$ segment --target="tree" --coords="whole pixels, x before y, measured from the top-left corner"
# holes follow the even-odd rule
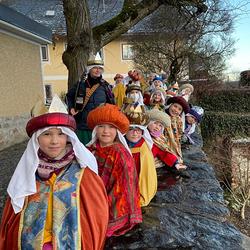
[[[69,73],[68,80],[68,87],[70,88],[79,78],[85,69],[88,58],[91,53],[95,54],[98,51],[104,46],[127,31],[138,22],[162,5],[171,5],[177,8],[184,6],[191,9],[191,11],[195,16],[206,11],[206,6],[203,2],[203,0],[181,0],[177,1],[173,0],[143,0],[139,1],[135,0],[124,0],[122,9],[119,14],[108,21],[96,27],[91,27],[91,23],[89,9],[87,0],[63,0],[64,13],[66,21],[67,31],[67,48],[63,55],[63,61],[67,68]]]
[[[134,43],[135,61],[139,67],[145,68],[145,65],[150,65],[150,68],[157,72],[162,70],[167,71],[169,76],[167,81],[171,82],[176,81],[187,65],[187,62],[199,61],[199,67],[210,76],[218,76],[225,68],[225,59],[234,53],[234,42],[231,36],[233,29],[233,22],[236,16],[232,14],[230,7],[225,5],[223,0],[212,0],[207,2],[208,10],[198,17],[189,12],[190,7],[183,6],[181,9],[173,9],[171,6],[169,11],[159,11],[158,16],[160,16],[168,28],[166,31],[167,36],[165,37],[162,35],[152,42],[148,41]],[[165,13],[168,13],[167,18]]]

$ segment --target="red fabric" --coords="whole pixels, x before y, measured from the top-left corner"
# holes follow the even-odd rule
[[[86,168],[83,175],[80,186],[80,214],[81,236],[81,249],[84,250],[90,249],[93,250],[98,250],[103,249],[105,241],[107,225],[108,221],[108,208],[106,191],[101,178],[94,173],[90,169]],[[18,250],[18,233],[21,213],[15,214],[11,205],[10,198],[8,198],[4,209],[1,223],[0,228],[0,250]]]
[[[76,123],[74,117],[70,115],[62,113],[58,113],[54,112],[56,113],[47,113],[33,118],[29,120],[26,126],[26,131],[29,137],[31,137],[33,133],[42,128],[49,126],[64,126],[68,127],[74,131],[76,130]]]
[[[109,146],[101,148],[98,143],[93,145],[88,149],[96,156],[99,174],[104,182],[108,196],[109,208],[109,223],[106,237],[123,235],[129,230],[137,224],[142,222],[142,217],[140,205],[140,195],[139,191],[138,178],[134,161],[132,157],[123,145],[119,143]]]
[[[159,148],[159,147],[154,144],[153,143],[152,151],[153,155],[159,159],[163,162],[169,167],[173,167],[177,160],[177,157],[173,154],[167,151],[164,151]]]

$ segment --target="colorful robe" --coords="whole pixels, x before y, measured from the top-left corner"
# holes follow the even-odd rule
[[[144,139],[145,138],[141,138],[141,140],[132,148],[130,148],[131,151],[134,159],[136,163],[137,172],[139,177],[140,202],[141,207],[146,206],[147,206],[152,199],[155,195],[157,190],[157,175],[154,161],[154,157],[152,153]]]
[[[77,233],[78,243],[73,239],[75,245],[77,245],[77,249],[91,249],[98,250],[104,247],[108,218],[108,210],[107,197],[103,183],[100,177],[88,168],[82,169],[78,168],[81,170],[72,173],[70,178],[77,178],[77,192],[69,193],[71,197],[62,193],[72,188],[72,184],[62,181],[59,187],[60,192],[50,190],[47,194],[43,192],[34,194],[26,197],[25,206],[21,212],[15,215],[9,197],[7,200],[3,213],[0,229],[0,250],[33,249],[40,250],[45,242],[47,226],[53,223],[52,230],[52,238],[56,235],[59,237],[65,237],[59,233],[65,231],[64,227],[72,229],[73,235]],[[54,199],[59,200],[56,204],[61,206],[53,208],[54,212],[57,210],[56,214],[50,214],[48,208],[47,217],[43,212],[39,214],[40,211],[50,206],[43,201],[48,200],[49,193],[53,194]],[[72,165],[62,170],[59,175],[55,177],[55,182],[59,181],[72,171]],[[52,239],[54,246],[54,249],[69,249],[66,241],[63,246],[56,245],[56,239]],[[37,189],[40,190],[40,185],[50,187],[49,181],[45,181],[37,180]],[[71,208],[62,209],[67,202]],[[69,213],[72,215],[68,218],[70,222],[65,223]],[[60,217],[61,213],[65,213],[66,217]],[[45,216],[47,221],[40,220]],[[60,200],[57,196],[61,193]],[[73,226],[77,229],[75,233]],[[36,205],[39,212],[36,212]],[[59,244],[62,244],[61,239]],[[55,204],[53,200],[53,205]],[[67,238],[68,233],[66,233]]]
[[[178,157],[179,163],[182,163],[183,161],[182,157],[181,144],[180,142],[183,131],[182,126],[183,128],[181,117],[171,117],[170,115],[171,121],[171,126],[165,128],[164,133],[164,134],[167,139],[168,146],[171,151],[172,152]]]
[[[122,107],[124,98],[126,97],[126,88],[122,82],[121,82],[117,84],[116,84],[114,88],[113,87],[112,91],[114,95],[115,100],[115,104],[120,108]]]
[[[123,235],[124,234],[137,224],[142,222],[142,217],[140,205],[140,199],[138,182],[138,178],[135,165],[133,158],[122,144],[118,143],[103,148],[97,143],[89,147],[90,151],[95,155],[98,165],[98,171],[104,183],[108,195],[109,211],[109,223],[106,237]]]

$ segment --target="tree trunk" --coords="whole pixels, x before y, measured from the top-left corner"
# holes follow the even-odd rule
[[[241,217],[244,221],[245,219],[245,212],[246,202],[248,201],[244,201],[243,204],[243,205],[241,209]]]
[[[70,89],[79,79],[82,75],[86,69],[87,61],[90,54],[93,50],[93,40],[92,29],[90,23],[90,17],[88,5],[86,0],[63,0],[64,12],[67,28],[67,48],[63,55],[62,59],[68,70],[69,75],[68,78],[68,89]]]
[[[161,4],[168,4],[177,7],[189,5],[197,8],[196,12],[200,13],[207,10],[204,7],[203,0],[185,0],[181,1],[167,0],[143,0],[139,1],[135,0],[124,0],[122,11],[110,20],[96,27],[92,30],[91,26],[89,9],[87,0],[63,0],[64,14],[66,22],[67,32],[67,48],[62,57],[63,61],[67,68],[69,73],[68,80],[68,90],[77,82],[84,72],[88,58],[91,53],[95,54],[104,46],[127,31],[134,25],[158,8]]]
[[[169,71],[170,73],[168,79],[168,83],[171,83],[172,84],[176,82],[178,73],[180,72],[181,66],[178,62],[178,60],[176,57],[171,63],[170,68],[169,66]]]

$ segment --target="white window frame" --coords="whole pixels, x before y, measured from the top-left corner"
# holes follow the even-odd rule
[[[49,50],[48,45],[41,45],[41,57],[43,62],[48,62],[49,60]],[[45,58],[43,58],[43,48],[45,48]]]
[[[122,60],[126,61],[130,60],[129,61],[133,60],[134,54],[132,50],[132,44],[124,43],[122,43],[121,46],[121,52]],[[131,50],[126,52],[127,55],[125,56],[124,50],[125,48],[127,49],[131,48],[129,49]]]
[[[45,83],[44,86],[45,100],[46,104],[50,105],[52,100],[53,94],[52,84],[48,83]]]

